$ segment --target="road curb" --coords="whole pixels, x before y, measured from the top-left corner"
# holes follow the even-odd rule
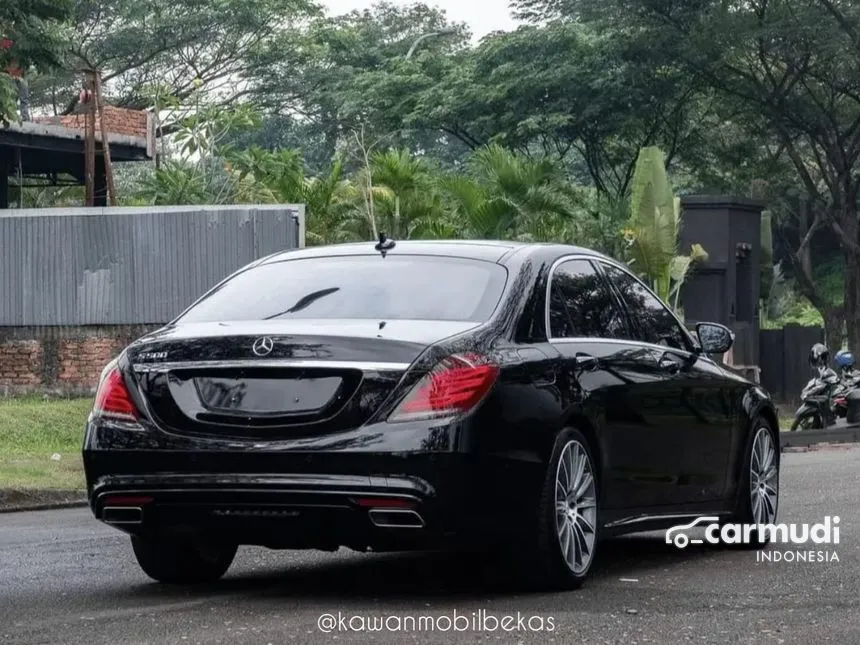
[[[84,507],[88,504],[83,493],[79,491],[35,490],[0,490],[0,514],[5,513],[41,510],[51,510],[67,508]]]
[[[791,448],[806,448],[819,444],[843,444],[860,443],[860,425],[846,428],[832,428],[791,432],[784,431],[780,433],[780,441],[782,449]]]

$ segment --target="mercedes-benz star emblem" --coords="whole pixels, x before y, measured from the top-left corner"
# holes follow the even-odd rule
[[[253,343],[252,349],[255,355],[260,356],[265,356],[272,352],[274,344],[270,337],[260,337]]]

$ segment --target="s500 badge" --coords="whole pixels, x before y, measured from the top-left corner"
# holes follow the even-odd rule
[[[159,360],[163,359],[167,357],[167,352],[144,352],[137,357],[141,360]]]

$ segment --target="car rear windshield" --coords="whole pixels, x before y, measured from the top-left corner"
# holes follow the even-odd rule
[[[188,310],[181,318],[181,322],[204,322],[300,318],[311,319],[365,319],[386,320],[403,319],[483,322],[489,318],[500,300],[507,278],[506,268],[494,263],[470,259],[432,256],[374,256],[324,257],[290,260],[264,264],[240,273],[224,283]]]

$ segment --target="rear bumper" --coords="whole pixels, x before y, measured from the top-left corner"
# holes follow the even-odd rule
[[[426,483],[405,477],[366,477],[338,475],[157,474],[146,476],[104,476],[92,487],[90,505],[96,518],[129,533],[162,537],[217,538],[241,544],[256,544],[278,548],[309,548],[332,549],[342,546],[363,549],[425,548],[453,537],[459,511],[446,503],[440,506],[437,491]]]
[[[116,428],[91,427],[83,450],[90,505],[95,517],[129,533],[162,537],[180,535],[218,538],[241,544],[256,544],[278,548],[313,548],[332,549],[342,546],[378,550],[428,548],[486,533],[480,529],[506,515],[505,522],[516,527],[515,512],[532,508],[529,480],[540,481],[539,469],[530,463],[427,448],[441,443],[435,430],[436,444],[418,441],[410,451],[382,452],[351,448],[347,441],[340,449],[302,450],[294,446],[250,445],[243,447],[177,443],[150,433],[122,436]],[[417,439],[421,431],[404,429],[400,431]]]

